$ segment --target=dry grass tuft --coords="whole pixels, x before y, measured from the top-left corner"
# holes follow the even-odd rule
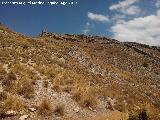
[[[149,114],[146,109],[142,109],[137,112],[133,114],[130,114],[128,119],[126,120],[149,120],[150,118],[149,119]]]
[[[10,80],[17,80],[17,79],[16,75],[12,72],[8,73],[7,79],[8,78]]]
[[[49,84],[49,81],[43,81],[43,86],[44,88],[48,88]]]
[[[64,106],[63,105],[60,105],[56,106],[56,107],[54,111],[55,114],[59,116],[63,116],[64,114]]]
[[[3,69],[3,65],[0,64],[0,81],[3,80],[5,75],[6,75],[6,71]]]
[[[6,100],[4,100],[3,109],[4,111],[11,110],[20,111],[24,111],[26,106],[24,102],[21,100],[23,99],[21,99],[16,95],[8,95]]]
[[[112,103],[110,102],[112,101],[108,101],[108,105],[107,109],[114,110],[114,107]]]
[[[78,91],[74,91],[72,94],[73,99],[78,102],[81,98],[82,97],[82,93]]]
[[[34,94],[34,88],[32,82],[32,80],[30,80],[26,77],[25,76],[20,79],[18,81],[15,87],[16,93],[17,93],[24,96],[26,98],[32,98]]]
[[[54,81],[53,86],[52,84],[52,89],[56,91],[56,92],[60,92],[61,91],[59,83],[58,83]]]
[[[11,66],[12,71],[18,75],[22,75],[21,74],[26,72],[26,68],[25,70],[26,67],[22,65],[19,64],[21,63],[16,63]]]
[[[115,109],[121,112],[126,112],[126,108],[125,103],[121,102],[120,102],[114,105],[114,107]]]
[[[90,107],[95,108],[97,104],[97,100],[95,96],[89,94],[85,94],[85,96],[84,94],[82,99],[81,97],[80,105],[83,107]]]
[[[143,65],[143,67],[148,68],[149,66],[150,65],[146,62],[144,62]]]
[[[80,87],[78,88],[80,89],[73,89],[72,91],[73,99],[74,99],[83,107],[90,107],[95,108],[97,104],[96,92],[95,91],[92,87],[86,87],[82,86]]]
[[[6,78],[2,81],[2,85],[5,89],[6,91],[10,91],[13,86],[14,86],[15,82],[17,79],[16,75],[12,72],[11,72],[7,74]]]
[[[0,92],[0,101],[3,101],[7,99],[7,92],[3,91],[4,92]]]
[[[67,86],[67,85],[63,87],[63,91],[69,93],[72,91],[72,86]]]
[[[52,111],[52,107],[51,103],[48,98],[45,98],[41,100],[43,101],[39,104],[38,109],[38,113],[42,115],[47,115],[51,113]]]
[[[46,76],[48,76],[46,77],[53,80],[55,77],[57,73],[53,68],[49,68],[47,65],[46,67],[42,66],[43,67],[38,68],[40,72]]]

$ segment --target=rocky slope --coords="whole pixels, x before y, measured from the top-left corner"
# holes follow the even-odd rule
[[[31,120],[66,120],[78,119],[87,120],[105,120],[107,119],[112,120],[127,119],[129,113],[145,107],[149,112],[152,119],[159,120],[160,110],[160,47],[153,47],[136,43],[129,43],[125,42],[123,43],[113,39],[104,37],[79,35],[58,34],[49,32],[43,32],[38,37],[32,38],[13,31],[1,24],[0,27],[0,107],[0,118],[6,120],[12,119],[13,120],[21,119],[22,120],[26,119]]]

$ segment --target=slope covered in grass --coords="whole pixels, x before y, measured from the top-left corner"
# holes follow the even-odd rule
[[[150,115],[154,120],[158,119],[160,107],[160,48],[156,47],[152,47],[135,43],[122,43],[114,39],[95,36],[75,35],[48,33],[42,33],[39,37],[33,38],[14,32],[3,25],[0,25],[0,101],[1,109],[0,107],[1,116],[5,114],[8,110],[13,110],[17,112],[17,115],[12,118],[17,119],[23,114],[29,115],[28,119],[83,119],[117,119],[112,116],[117,116],[124,119],[127,119],[128,114],[137,110],[145,106],[150,111]],[[30,112],[29,108],[34,108],[35,112]],[[8,119],[5,116],[4,119]]]

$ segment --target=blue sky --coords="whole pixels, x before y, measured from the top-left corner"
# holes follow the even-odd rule
[[[50,6],[52,5],[47,4],[43,5],[14,5],[12,4],[2,5],[2,1],[3,2],[12,0],[0,0],[0,21],[8,26],[15,31],[20,32],[26,35],[35,36],[40,33],[42,29],[46,28],[50,31],[61,33],[78,34],[87,34],[109,36],[115,38],[121,41],[137,42],[152,45],[160,45],[160,0],[98,0],[60,0],[68,3],[64,6],[59,4]],[[75,3],[72,5],[67,4],[73,2]],[[29,0],[25,0],[25,2],[31,1]],[[31,0],[38,2],[39,0]],[[55,0],[48,0],[49,2]],[[45,0],[40,0],[42,1],[47,1]]]

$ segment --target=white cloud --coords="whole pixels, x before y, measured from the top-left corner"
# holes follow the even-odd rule
[[[134,42],[138,42],[144,44],[152,45],[156,46],[160,46],[160,10],[158,10],[156,15],[152,15],[144,17],[135,18],[132,20],[127,21],[120,23],[116,23],[115,25],[111,27],[111,31],[113,32],[113,36],[114,38],[119,40],[123,42],[125,41]]]
[[[135,6],[131,6],[126,9],[121,9],[121,11],[120,9],[121,13],[129,15],[136,15],[140,13],[141,11],[141,9],[139,7],[134,5]]]
[[[116,14],[112,17],[112,21],[113,20],[125,19],[127,17],[125,15],[117,14]]]
[[[141,9],[136,5],[133,5],[138,2],[140,1],[138,0],[126,0],[122,1],[117,4],[115,4],[109,7],[110,10],[114,10],[118,12],[120,12],[126,15],[137,15],[141,13]]]
[[[126,16],[121,14],[116,14],[112,17],[112,21],[116,23],[120,23],[124,22],[124,18],[125,20]]]
[[[110,10],[114,10],[123,9],[127,8],[133,4],[139,1],[140,0],[126,0],[122,1],[117,4],[115,4],[109,7]]]
[[[160,8],[160,0],[157,0],[155,4],[156,7],[159,8]]]
[[[89,12],[88,13],[88,17],[90,20],[102,22],[108,22],[109,20],[110,19],[106,16],[100,14],[96,14]]]

